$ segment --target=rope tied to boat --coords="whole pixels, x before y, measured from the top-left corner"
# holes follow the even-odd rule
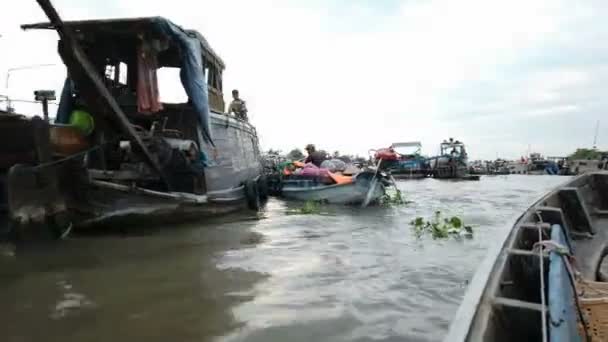
[[[573,250],[571,240],[567,231],[564,227],[564,226],[560,224],[559,226],[565,238],[566,238],[567,250]],[[537,210],[536,212],[535,210],[535,215],[537,216],[538,220],[536,223],[537,226],[544,223],[550,223],[548,222],[544,222],[541,211]]]
[[[544,250],[548,252],[555,252],[559,254],[559,255],[566,256],[570,258],[573,258],[572,254],[569,251],[568,247],[565,246],[552,240],[545,240],[534,243],[533,248],[534,252],[540,248],[544,247]]]

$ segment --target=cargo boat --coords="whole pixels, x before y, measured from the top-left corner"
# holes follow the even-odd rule
[[[4,222],[8,222],[10,232],[17,236],[45,234],[55,237],[65,236],[74,228],[88,227],[119,222],[157,223],[199,219],[211,215],[223,214],[245,208],[257,209],[265,196],[257,132],[250,123],[224,114],[222,74],[225,65],[201,34],[192,30],[186,30],[161,17],[76,21],[63,22],[49,1],[39,0],[39,4],[49,19],[49,23],[22,25],[23,29],[55,29],[60,37],[58,51],[68,71],[55,123],[36,117],[31,119],[5,114],[0,116],[0,207]],[[157,68],[177,68],[188,103],[154,103],[158,90],[154,86]],[[76,112],[86,119],[80,126],[71,121]]]
[[[449,140],[444,140],[440,145],[440,155],[428,159],[431,169],[431,173],[434,178],[441,179],[477,180],[481,179],[479,175],[473,175],[469,174],[467,165],[468,161],[468,156],[463,142],[449,138]]]
[[[397,160],[392,163],[388,170],[396,179],[418,179],[425,178],[430,175],[431,170],[427,159],[421,155],[422,144],[419,142],[399,142],[391,144],[391,147],[399,156]]]

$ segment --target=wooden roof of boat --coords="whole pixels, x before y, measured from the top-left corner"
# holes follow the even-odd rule
[[[180,28],[189,36],[196,39],[200,42],[205,58],[211,61],[222,69],[225,69],[225,64],[218,54],[214,51],[204,36],[196,30],[192,30],[184,29],[165,18],[157,16],[158,17],[147,17],[125,18],[67,21],[63,21],[64,25],[69,27],[77,32],[84,32],[93,34],[112,35],[126,37],[135,36],[139,33],[144,32],[154,34],[159,32],[154,25],[159,21],[165,21],[174,25]],[[30,29],[55,29],[55,26],[49,22],[40,22],[42,23],[25,24],[20,27],[25,30]]]

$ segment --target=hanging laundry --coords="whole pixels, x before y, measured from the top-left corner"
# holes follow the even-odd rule
[[[154,113],[163,109],[163,107],[159,100],[159,96],[157,75],[156,71],[158,67],[157,52],[147,41],[142,40],[137,49],[137,70],[138,74],[137,83],[137,92],[138,112],[143,113]]]

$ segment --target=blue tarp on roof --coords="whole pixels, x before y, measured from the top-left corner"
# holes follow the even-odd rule
[[[180,50],[180,76],[182,84],[192,104],[199,116],[199,120],[201,125],[203,139],[214,146],[211,136],[210,129],[210,114],[207,85],[204,76],[202,57],[201,43],[197,38],[191,37],[188,33],[178,26],[163,18],[155,18],[155,23],[161,31],[169,37],[175,42],[179,44]]]

